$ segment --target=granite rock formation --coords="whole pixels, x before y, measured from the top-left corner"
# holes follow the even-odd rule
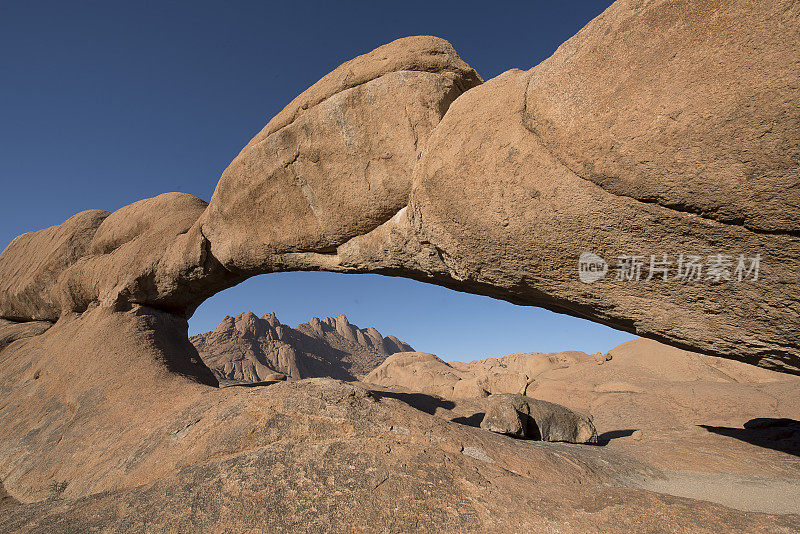
[[[435,396],[456,404],[472,405],[481,418],[491,409],[491,399],[512,396],[523,396],[561,405],[573,411],[591,414],[593,423],[600,429],[617,428],[641,429],[654,435],[680,434],[699,425],[720,429],[729,435],[752,437],[753,442],[774,442],[771,447],[800,454],[800,442],[796,442],[795,429],[800,416],[800,378],[733,361],[677,349],[648,339],[640,338],[620,345],[605,354],[599,366],[597,357],[578,351],[551,353],[513,353],[503,357],[467,362],[444,362],[432,354],[394,354],[365,378],[363,382],[393,391]]]
[[[460,378],[452,367],[433,354],[418,352],[401,352],[388,357],[364,378],[365,382],[378,385],[403,388],[409,391],[417,391],[445,398],[451,398],[454,385]]]
[[[580,351],[565,351],[554,353],[513,353],[500,358],[492,358],[465,363],[457,361],[445,362],[432,353],[397,353],[390,356],[364,378],[365,382],[388,387],[399,387],[411,391],[417,391],[450,399],[468,398],[504,394],[515,394],[526,395],[537,387],[536,380],[550,371],[580,364],[605,362],[612,357],[613,352],[603,356],[601,360],[595,355],[590,356]],[[710,356],[696,355],[714,361],[719,359]],[[662,346],[656,342],[651,342],[654,347]],[[652,347],[647,347],[647,352],[651,353]],[[679,354],[684,351],[676,350]]]
[[[322,270],[402,276],[583,317],[679,347],[790,373],[800,374],[800,236],[798,230],[800,4],[790,0],[617,1],[543,62],[527,71],[511,70],[485,83],[446,42],[430,36],[400,39],[341,65],[289,104],[243,149],[224,173],[209,203],[183,193],[168,193],[109,212],[83,211],[58,226],[18,236],[0,255],[0,312],[5,346],[0,347],[0,483],[4,492],[0,531],[125,530],[373,529],[466,530],[683,530],[798,531],[797,516],[769,515],[793,506],[739,509],[708,503],[709,493],[670,497],[651,470],[685,467],[689,460],[723,470],[737,464],[735,438],[687,438],[686,420],[698,420],[697,402],[668,404],[660,421],[667,429],[644,428],[639,445],[620,443],[621,456],[598,448],[523,442],[443,420],[435,414],[460,407],[437,397],[393,391],[372,392],[339,382],[307,380],[260,388],[211,388],[219,383],[187,338],[187,319],[207,297],[256,274],[294,270]],[[619,431],[652,417],[663,400],[695,393],[716,410],[738,409],[717,423],[736,430],[744,414],[793,418],[797,386],[788,377],[749,387],[720,376],[720,385],[664,384],[659,406],[646,388],[612,373],[618,353],[609,361],[549,371],[551,378],[581,372],[571,382],[536,380],[535,396],[579,411],[590,398],[598,430]],[[613,259],[717,258],[716,277],[705,268],[699,280],[624,272],[587,284],[579,279],[578,260],[582,251]],[[781,452],[754,454],[753,473],[792,471]],[[761,258],[759,275],[736,279],[736,257]],[[455,419],[471,422],[485,400],[477,398]],[[719,445],[710,461],[682,443],[703,448],[709,440]],[[715,373],[690,359],[686,375]],[[623,417],[626,426],[603,427],[602,417]],[[791,483],[770,495],[797,494]]]
[[[590,417],[575,412],[560,405],[516,394],[503,394],[491,395],[487,400],[487,410],[479,427],[486,430],[525,439],[532,439],[553,442],[557,441],[573,443],[597,443],[597,432]]]
[[[477,428],[485,411],[480,399],[451,401],[405,390],[316,378],[248,388],[209,388],[164,370],[155,360],[160,341],[152,339],[144,314],[134,329],[121,313],[97,309],[53,325],[46,333],[14,341],[3,350],[0,371],[0,418],[16,423],[0,427],[4,492],[0,525],[2,531],[41,532],[100,529],[151,532],[167,530],[374,530],[376,525],[387,531],[426,530],[504,532],[538,528],[625,531],[681,531],[689,523],[696,532],[742,531],[791,532],[800,526],[795,494],[800,485],[795,456],[778,441],[758,441],[758,431],[740,427],[754,416],[800,420],[797,377],[722,360],[762,376],[751,384],[740,374],[709,371],[699,380],[686,373],[683,384],[658,381],[659,369],[648,370],[647,361],[665,361],[662,355],[624,346],[603,366],[593,360],[558,370],[536,389],[536,396],[582,411],[593,411],[602,447],[517,440]],[[652,386],[641,393],[623,386],[594,388],[596,382],[620,382],[640,367]],[[684,369],[704,368],[690,357],[683,360]],[[642,440],[635,440],[626,429],[641,429]],[[670,403],[650,391],[668,392]],[[81,357],[87,353],[104,356],[91,361]],[[117,333],[128,328],[124,341]],[[121,372],[118,361],[129,362]]]
[[[800,236],[797,231],[800,142],[797,98],[798,6],[788,1],[682,2],[620,0],[530,71],[511,70],[485,83],[445,41],[430,36],[399,39],[340,66],[293,101],[250,142],[226,169],[209,204],[188,194],[169,193],[125,207],[113,213],[86,211],[58,226],[18,237],[0,257],[0,316],[17,320],[50,320],[99,305],[122,311],[141,304],[187,318],[206,297],[258,273],[315,269],[403,276],[583,317],[681,347],[800,374],[798,311],[787,290],[800,284]],[[578,259],[586,251],[611,262],[611,275],[590,285],[579,280]]]
[[[345,315],[321,319],[315,318],[294,328],[281,324],[274,313],[269,313],[260,318],[249,311],[234,317],[226,316],[213,331],[193,336],[189,339],[197,349],[200,357],[218,379],[251,382],[268,380],[278,372],[291,378],[329,377],[346,380],[361,378],[383,362],[386,356],[398,352],[414,350],[409,345],[392,336],[383,337],[374,327],[361,329],[350,323]]]

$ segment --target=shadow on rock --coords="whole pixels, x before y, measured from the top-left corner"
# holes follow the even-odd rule
[[[460,424],[473,427],[480,428],[480,425],[485,415],[485,412],[479,412],[467,417],[457,417],[452,419],[451,421]]]
[[[760,447],[776,450],[800,457],[800,421],[784,418],[756,418],[745,423],[742,428],[698,425],[712,433],[734,438]]]
[[[413,393],[395,392],[374,390],[369,393],[378,400],[385,397],[399,400],[414,408],[432,415],[436,412],[437,408],[440,408],[449,410],[455,407],[455,403],[451,401],[445,400],[438,397],[421,393]]]
[[[6,492],[2,482],[0,482],[0,509],[5,507],[20,504]]]
[[[598,436],[597,445],[604,446],[608,444],[611,440],[619,438],[631,436],[637,429],[622,429],[620,430],[609,431],[603,433]]]
[[[238,380],[219,379],[219,388],[238,387],[246,387],[248,388],[264,386],[268,386],[282,382],[278,380],[268,380],[253,382]]]

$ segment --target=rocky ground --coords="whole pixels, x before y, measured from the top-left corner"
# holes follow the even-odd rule
[[[588,355],[577,351],[546,354],[522,353],[468,363],[454,362],[448,364],[429,354],[394,354],[365,379],[398,390],[414,390],[450,399],[457,420],[473,425],[480,422],[488,393],[521,393],[593,415],[603,449],[633,458],[658,471],[658,476],[632,477],[628,483],[661,492],[715,502],[743,510],[779,513],[800,513],[800,506],[792,496],[800,492],[800,379],[736,362],[672,348],[651,340],[639,339],[618,346],[607,354]]]
[[[765,417],[797,418],[798,378],[751,367],[730,368],[727,361],[695,378],[681,374],[698,363],[692,354],[673,350],[671,380],[662,379],[648,361],[664,362],[664,354],[646,352],[650,341],[619,346],[600,366],[592,355],[536,375],[532,394],[594,415],[601,442],[595,446],[520,440],[479,429],[486,397],[448,398],[399,387],[322,378],[291,380],[264,386],[213,388],[161,371],[147,360],[136,360],[122,373],[108,361],[82,362],[78,355],[88,348],[85,333],[119,328],[118,315],[98,309],[50,328],[43,334],[15,340],[3,350],[0,417],[13,424],[0,427],[3,485],[11,498],[1,500],[0,531],[43,532],[110,531],[262,531],[616,532],[792,532],[800,528],[800,512],[792,499],[800,478],[797,441],[770,428],[742,429],[742,422]],[[109,338],[107,353],[122,356],[125,349]],[[131,330],[127,338],[144,335],[138,354],[147,346],[147,331]]]

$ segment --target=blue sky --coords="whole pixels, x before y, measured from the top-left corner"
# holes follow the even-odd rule
[[[301,2],[43,2],[35,1],[0,3],[0,249],[20,233],[57,224],[82,209],[99,208],[111,211],[137,200],[169,191],[184,191],[208,200],[223,170],[246,142],[286,103],[340,63],[394,39],[407,35],[433,34],[450,40],[464,59],[488,79],[508,69],[533,67],[611,3],[602,1],[528,2]],[[501,355],[511,351],[547,351],[565,349],[606,350],[632,337],[585,321],[400,279],[319,273],[290,273],[256,277],[205,302],[191,321],[192,333],[212,328],[225,313],[276,311],[283,322],[293,325],[314,316],[346,313],[355,324],[374,326],[449,360]]]

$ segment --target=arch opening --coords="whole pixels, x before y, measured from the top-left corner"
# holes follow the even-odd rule
[[[222,383],[241,382],[259,383],[285,376],[296,378],[327,376],[347,380],[361,379],[395,353],[412,351],[433,354],[446,362],[465,362],[502,357],[512,353],[552,353],[575,350],[591,354],[608,351],[635,336],[590,321],[552,312],[542,308],[519,306],[504,301],[457,291],[405,278],[321,272],[288,272],[255,276],[210,298],[199,307],[189,321],[189,337],[202,359]]]

